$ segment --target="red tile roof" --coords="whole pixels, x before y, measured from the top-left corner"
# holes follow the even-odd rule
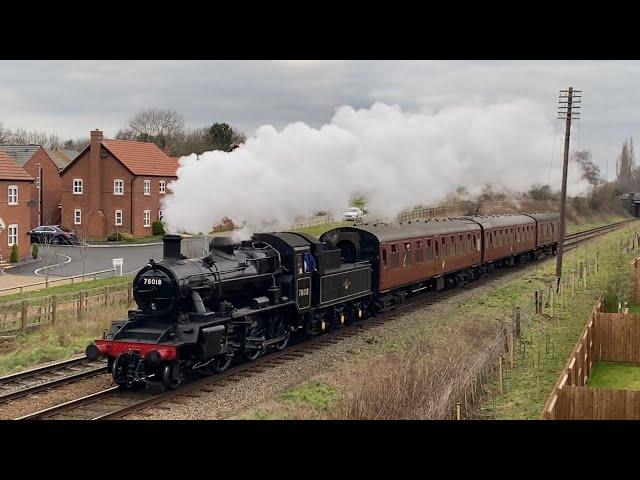
[[[24,169],[8,154],[2,150],[0,150],[0,180],[15,180],[34,181],[34,178]]]
[[[178,166],[177,159],[167,156],[162,150],[152,143],[124,140],[103,140],[102,144],[119,160],[131,171],[136,175],[163,176],[171,176],[175,177]]]

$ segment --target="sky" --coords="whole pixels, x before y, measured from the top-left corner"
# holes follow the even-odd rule
[[[293,122],[301,121],[315,128],[330,122],[338,107],[369,108],[376,102],[400,106],[405,112],[432,113],[451,106],[479,106],[524,99],[534,102],[546,112],[550,127],[555,133],[558,90],[571,85],[583,91],[581,120],[573,126],[572,148],[589,149],[604,175],[608,168],[610,180],[615,176],[615,160],[623,140],[639,131],[640,119],[636,112],[640,97],[640,62],[636,61],[244,61],[86,61],[0,61],[0,122],[4,127],[43,130],[57,133],[62,139],[87,137],[91,129],[100,128],[108,138],[125,126],[129,117],[140,110],[153,107],[174,109],[182,114],[187,127],[199,127],[219,121],[227,122],[251,136],[260,125],[272,125],[278,130]],[[564,125],[558,125],[556,142],[549,153],[549,162],[561,162]]]

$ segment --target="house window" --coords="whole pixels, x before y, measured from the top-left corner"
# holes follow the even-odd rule
[[[151,194],[151,181],[149,180],[144,180],[143,190],[144,194],[145,195],[147,196]]]
[[[81,179],[73,179],[73,194],[75,195],[79,195],[83,194],[83,180]]]
[[[79,209],[75,209],[74,212],[74,224],[77,225],[81,225],[82,217],[81,210]]]
[[[123,218],[123,214],[122,210],[115,210],[115,225],[118,226],[122,226]]]
[[[114,195],[123,195],[124,193],[124,181],[121,179],[115,179],[114,182],[114,187],[113,192],[114,190]]]
[[[166,184],[165,180],[160,180],[159,183],[159,192],[160,194],[164,194],[166,191]]]
[[[151,225],[151,219],[150,210],[144,210],[143,214],[144,216],[144,227],[150,227]]]
[[[17,205],[18,203],[18,187],[14,185],[10,185],[8,188],[8,204],[11,205]]]
[[[8,226],[8,246],[13,246],[13,245],[18,243],[18,226],[17,224],[13,224]]]

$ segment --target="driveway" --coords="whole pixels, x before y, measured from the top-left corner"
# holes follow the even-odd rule
[[[95,246],[91,246],[86,249],[85,273],[109,269],[113,268],[112,259],[117,258],[123,258],[123,274],[134,273],[147,264],[150,258],[161,261],[163,248],[162,244],[151,244],[149,245]],[[17,275],[31,275],[44,276],[47,269],[50,276],[60,276],[64,277],[82,274],[82,249],[77,246],[51,246],[50,254],[48,262],[41,261],[22,266],[17,266],[6,270],[6,274]],[[208,251],[209,238],[205,237],[182,239],[182,253],[190,257],[200,257],[204,255],[204,251]],[[41,248],[41,255],[45,255],[44,248]]]

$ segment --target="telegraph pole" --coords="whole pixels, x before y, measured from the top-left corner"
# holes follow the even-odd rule
[[[566,232],[566,201],[567,181],[570,139],[571,119],[579,119],[579,112],[581,100],[581,95],[575,95],[582,92],[574,89],[571,86],[566,90],[560,90],[558,113],[558,119],[562,119],[566,120],[565,131],[564,156],[560,214],[560,228],[557,255],[556,273],[557,281],[557,289],[559,289],[562,271],[562,267],[564,240]]]

